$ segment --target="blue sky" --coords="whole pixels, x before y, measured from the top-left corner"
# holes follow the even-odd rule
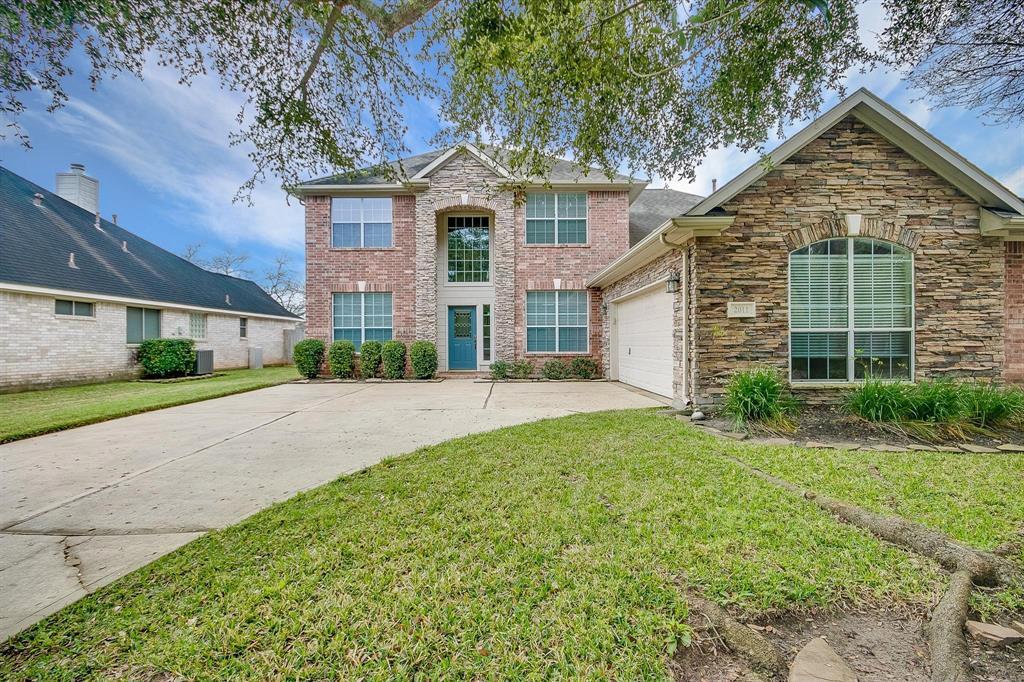
[[[71,98],[64,110],[48,115],[40,97],[21,121],[31,137],[33,148],[27,151],[9,138],[0,145],[0,164],[52,190],[55,174],[73,162],[85,163],[87,172],[100,180],[100,209],[105,217],[118,213],[120,225],[170,250],[180,253],[189,243],[203,243],[206,257],[228,250],[250,254],[249,268],[259,277],[276,255],[287,254],[299,271],[303,260],[303,211],[293,198],[288,202],[276,183],[267,183],[254,190],[252,207],[231,201],[250,169],[244,149],[227,144],[240,104],[239,97],[220,88],[214,78],[199,79],[189,87],[180,86],[172,71],[148,68],[144,81],[129,77],[104,80],[95,91],[90,89],[82,69],[67,83]],[[957,109],[932,109],[905,86],[898,74],[880,70],[866,74],[850,73],[848,88],[866,86],[1017,193],[1024,194],[1024,126],[988,125],[973,112]],[[711,152],[692,183],[656,178],[651,183],[707,195],[714,177],[722,184],[757,160],[757,152],[745,154],[729,148]],[[410,127],[405,139],[413,154],[426,150],[439,124],[431,104],[411,102],[406,105]],[[870,2],[861,9],[863,39],[871,43],[883,20],[878,2]],[[824,104],[831,107],[838,99],[833,93]],[[787,135],[802,126],[788,127]]]

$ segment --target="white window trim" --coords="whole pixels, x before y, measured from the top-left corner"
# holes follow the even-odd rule
[[[330,207],[330,240],[332,249],[351,250],[375,250],[390,249],[394,248],[394,201],[391,195],[386,197],[332,197]],[[360,203],[359,238],[359,246],[339,246],[334,243],[334,226],[335,222],[333,212],[334,198],[347,198],[358,199]],[[366,222],[364,218],[365,214],[363,203],[366,199],[379,199],[386,198],[391,202],[390,243],[388,246],[364,246],[365,240],[365,230]]]
[[[366,313],[365,312],[365,299],[367,294],[389,294],[391,297],[391,314],[392,322],[391,327],[369,327],[369,329],[390,329],[391,333],[391,340],[394,340],[394,296],[393,292],[386,291],[382,292],[333,292],[331,300],[332,308],[331,307],[332,317],[331,336],[333,344],[335,331],[339,329],[354,329],[354,327],[340,327],[334,324],[335,320],[334,307],[334,295],[358,295],[360,303],[360,348],[367,340],[365,334],[367,328],[365,324]],[[361,354],[357,349],[356,356]]]
[[[64,297],[55,297],[53,305],[53,314],[56,319],[63,320],[96,321],[96,309],[97,303],[94,301]],[[88,303],[92,305],[92,313],[89,315],[64,314],[56,312],[56,302],[59,300],[69,301],[73,303]]]
[[[444,217],[444,241],[442,245],[442,249],[444,260],[444,266],[440,274],[442,286],[449,287],[492,287],[495,267],[494,254],[494,227],[490,215],[477,213],[467,214],[458,213],[449,215]],[[488,225],[488,280],[478,282],[453,282],[448,279],[448,242],[451,229],[463,229],[461,228],[450,228],[448,219],[456,217],[483,217],[487,219]]]
[[[591,295],[589,289],[536,289],[527,291],[526,293],[545,293],[550,292],[555,293],[555,351],[529,351],[528,346],[528,332],[530,328],[549,328],[548,324],[542,326],[525,324],[526,333],[523,338],[523,345],[525,354],[535,356],[548,356],[552,355],[569,356],[590,355],[590,313]],[[585,327],[586,349],[581,351],[558,351],[560,338],[558,319],[559,309],[559,294],[564,292],[581,292],[585,294],[586,300],[586,322]],[[528,318],[528,297],[524,297],[524,323]]]
[[[816,386],[840,386],[864,384],[869,378],[855,379],[855,334],[859,332],[864,333],[879,332],[910,333],[909,379],[879,379],[883,381],[900,382],[914,382],[916,378],[916,273],[915,253],[903,245],[874,237],[864,235],[862,236],[833,237],[812,242],[789,252],[787,272],[787,310],[788,324],[787,351],[789,370],[789,381],[795,387],[810,388]],[[857,239],[869,239],[897,246],[908,253],[910,257],[910,326],[895,328],[856,328],[855,323],[853,250],[853,242]],[[802,328],[796,330],[792,327],[792,257],[796,251],[815,243],[833,239],[847,239],[847,300],[848,311],[847,328]],[[792,335],[794,331],[798,333],[847,333],[847,379],[793,379]]]
[[[528,220],[549,220],[546,218],[526,218],[526,203],[523,204],[524,218],[524,242],[526,246],[549,247],[580,247],[589,246],[591,234],[589,220],[590,211],[589,206],[590,192],[553,191],[551,192],[527,192],[527,198],[531,195],[554,195],[555,199],[554,232],[554,242],[529,242],[528,237],[529,232],[526,228]],[[579,220],[579,218],[558,218],[558,212],[559,196],[566,194],[583,194],[586,213],[584,218],[586,238],[583,242],[568,242],[564,243],[559,241],[559,223],[564,220]]]

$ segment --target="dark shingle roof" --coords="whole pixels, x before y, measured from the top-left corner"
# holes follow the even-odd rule
[[[556,157],[548,157],[552,167],[547,178],[549,183],[565,183],[581,181],[589,183],[629,183],[638,181],[625,175],[617,174],[611,180],[599,170],[593,168],[585,176],[581,167],[570,161]],[[351,175],[333,175],[304,182],[301,186],[320,185],[360,185],[389,183],[395,181],[386,177],[376,168],[365,168]],[[449,149],[445,148],[431,151],[392,162],[388,165],[400,176],[411,178]],[[475,146],[493,160],[502,165],[506,165],[502,159],[509,154],[508,150],[493,146],[480,144]]]
[[[697,195],[670,189],[648,189],[643,190],[630,207],[629,216],[630,246],[634,245],[668,220],[685,214],[688,210],[697,205],[704,197]]]
[[[0,168],[0,281],[19,284],[245,313],[295,317],[252,281],[209,272],[108,221],[101,220],[99,230],[95,226],[95,215],[4,168]],[[38,207],[32,202],[36,192],[43,195],[42,205]],[[73,252],[77,269],[69,267],[69,254]],[[127,242],[127,252],[122,249],[122,242]]]

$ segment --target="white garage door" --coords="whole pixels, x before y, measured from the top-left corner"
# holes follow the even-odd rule
[[[632,297],[616,302],[616,318],[618,377],[620,381],[667,397],[673,397],[673,303],[674,295],[666,292],[663,284]]]

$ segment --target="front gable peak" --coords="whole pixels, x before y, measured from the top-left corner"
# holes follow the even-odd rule
[[[443,167],[463,153],[468,154],[500,177],[511,180],[512,176],[509,170],[474,144],[467,142],[462,142],[451,147],[414,175],[411,180],[415,181],[428,179],[432,174]]]

